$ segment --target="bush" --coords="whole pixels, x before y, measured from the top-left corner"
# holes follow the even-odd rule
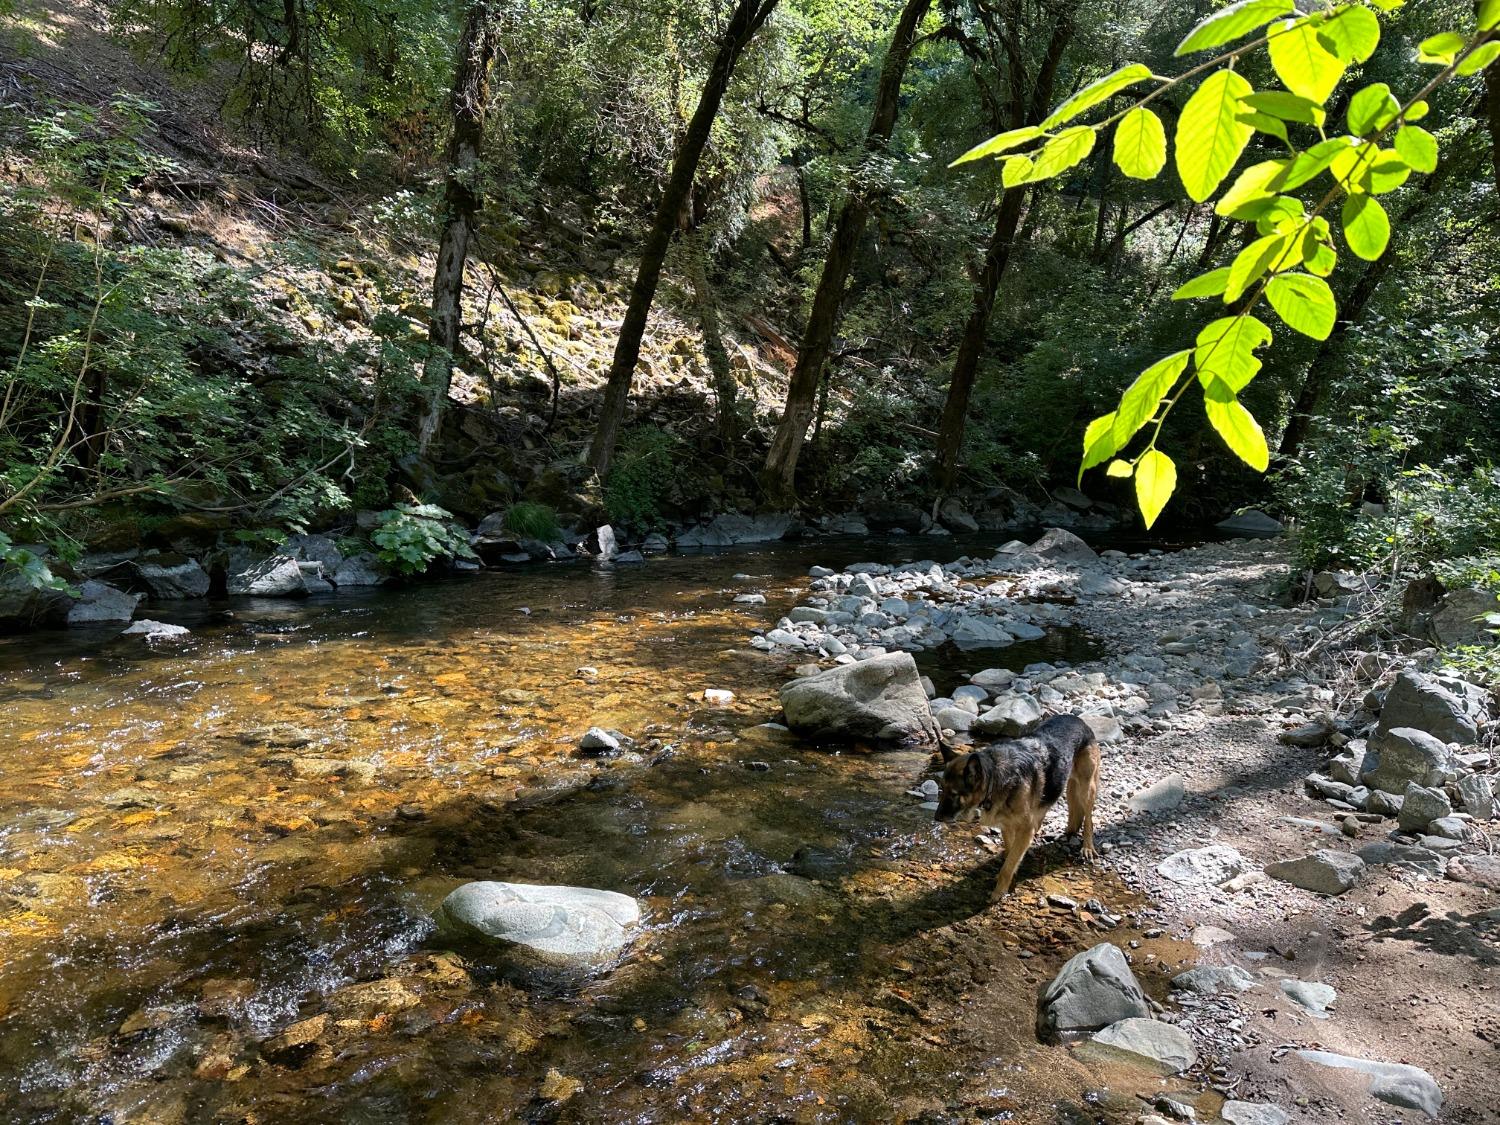
[[[381,560],[389,564],[399,573],[408,575],[422,573],[435,561],[441,558],[476,558],[463,531],[444,522],[453,518],[445,509],[429,504],[403,504],[378,514],[376,527],[371,536]]]
[[[534,539],[550,543],[560,538],[561,530],[555,510],[544,504],[523,500],[507,510],[503,518],[503,526],[506,531],[520,538]]]
[[[634,429],[622,440],[604,484],[603,499],[605,508],[612,522],[643,530],[659,529],[664,523],[663,506],[676,492],[679,480],[694,477],[686,463],[689,459],[687,447],[678,437],[655,426]]]

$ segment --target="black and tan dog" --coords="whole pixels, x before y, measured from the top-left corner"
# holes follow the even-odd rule
[[[976,821],[1002,829],[1004,861],[991,898],[997,901],[1009,893],[1014,876],[1047,812],[1066,790],[1069,810],[1067,834],[1082,831],[1082,852],[1085,860],[1094,860],[1093,818],[1100,761],[1100,748],[1092,729],[1078,717],[1067,715],[1044,720],[1029,736],[997,742],[964,754],[943,745],[942,754],[945,764],[935,819],[939,822]]]

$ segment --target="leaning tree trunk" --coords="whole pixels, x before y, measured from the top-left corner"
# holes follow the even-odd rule
[[[737,440],[737,385],[733,373],[730,357],[723,340],[716,296],[709,278],[709,249],[702,231],[693,233],[687,249],[687,274],[692,289],[704,349],[716,398],[717,428],[724,457],[729,457]]]
[[[675,155],[669,178],[642,250],[641,259],[613,357],[597,427],[588,457],[592,469],[602,478],[608,470],[624,415],[648,317],[666,255],[721,103],[738,60],[754,36],[776,5],[777,0],[739,0],[726,28],[694,112]]]
[[[788,505],[794,501],[794,477],[797,463],[813,413],[820,374],[828,357],[845,287],[869,215],[869,200],[856,176],[846,186],[846,199],[837,217],[824,266],[806,322],[797,359],[788,387],[784,411],[770,449],[763,473],[767,496],[776,505]],[[881,152],[892,134],[898,111],[900,88],[917,36],[917,30],[931,4],[931,0],[906,0],[879,77],[874,108],[864,144],[867,154]]]
[[[956,479],[970,403],[998,289],[1009,261],[1023,210],[1026,187],[1020,186],[1004,191],[997,212],[995,226],[974,291],[972,307],[955,358],[936,443],[938,488],[941,495],[950,491]],[[1040,121],[1050,105],[1056,73],[1075,26],[1070,13],[1062,13],[1054,26],[1047,52],[1031,92],[1027,117],[1032,121]],[[992,121],[996,129],[1024,125],[1019,113],[1009,122]],[[1021,91],[1014,91],[1013,104],[1022,105]]]
[[[475,0],[469,7],[462,33],[451,94],[452,134],[448,148],[444,192],[444,205],[429,325],[429,351],[423,368],[427,399],[418,429],[418,453],[425,456],[440,428],[450,387],[452,367],[458,350],[461,323],[463,281],[473,223],[483,201],[476,182],[489,96],[489,73],[496,49],[496,28],[488,0]]]

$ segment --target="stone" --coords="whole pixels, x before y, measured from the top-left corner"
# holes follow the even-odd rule
[[[334,584],[339,589],[377,586],[383,584],[389,579],[383,564],[374,553],[364,552],[343,559],[330,577]]]
[[[965,732],[970,731],[977,717],[971,712],[957,706],[938,708],[934,716],[936,722],[939,728],[956,732]]]
[[[1124,737],[1124,731],[1120,722],[1115,716],[1101,713],[1086,713],[1079,716],[1082,720],[1092,731],[1096,740],[1102,744],[1114,743]]]
[[[302,1065],[327,1048],[323,1041],[328,1029],[329,1018],[328,1014],[320,1014],[307,1019],[298,1021],[290,1025],[280,1033],[263,1041],[260,1046],[261,1054],[269,1061],[282,1066],[295,1067]]]
[[[335,541],[331,537],[317,534],[296,534],[288,537],[282,544],[282,552],[296,559],[319,563],[324,573],[330,575],[334,573],[343,559]]]
[[[971,733],[980,738],[1008,737],[1018,737],[1030,732],[1043,718],[1043,709],[1032,696],[1015,693],[1008,693],[997,697],[993,704],[973,721],[970,728]]]
[[[1470,855],[1448,861],[1446,872],[1448,877],[1456,881],[1472,884],[1500,892],[1500,857],[1488,855]]]
[[[1295,747],[1312,748],[1324,745],[1332,732],[1326,724],[1321,722],[1314,722],[1283,731],[1278,737],[1281,743]]]
[[[1377,789],[1371,789],[1365,804],[1365,809],[1372,814],[1387,817],[1393,817],[1399,814],[1403,799],[1400,795]]]
[[[1488,821],[1494,819],[1497,813],[1497,805],[1493,778],[1477,774],[1467,774],[1459,778],[1457,785],[1458,794],[1463,807],[1476,821]]]
[[[642,541],[641,548],[642,552],[658,554],[667,552],[670,546],[668,539],[660,533],[651,533]]]
[[[1228,1125],[1286,1125],[1291,1120],[1288,1112],[1273,1104],[1231,1100],[1225,1102],[1220,1109],[1219,1116]]]
[[[765,605],[767,601],[765,595],[757,593],[744,593],[736,595],[733,599],[734,604],[757,606]],[[794,615],[791,619],[795,622],[803,619]],[[797,614],[798,610],[793,610],[793,615]]]
[[[1057,501],[1071,508],[1081,511],[1086,511],[1092,507],[1094,502],[1079,490],[1071,486],[1062,486],[1052,490],[1052,498]]]
[[[1357,883],[1366,865],[1359,856],[1351,853],[1320,849],[1297,859],[1270,864],[1264,869],[1270,877],[1313,892],[1328,895],[1340,895]]]
[[[1430,630],[1434,639],[1442,646],[1469,645],[1496,642],[1495,628],[1500,625],[1500,600],[1494,591],[1470,587],[1449,592],[1430,619]]]
[[[1049,529],[1029,547],[1030,552],[1049,561],[1066,563],[1074,565],[1088,565],[1099,561],[1099,557],[1087,543],[1072,532],[1056,527]]]
[[[1219,522],[1216,526],[1217,529],[1238,537],[1253,538],[1274,538],[1284,533],[1285,527],[1281,522],[1252,507]]]
[[[1203,995],[1214,995],[1226,993],[1240,993],[1256,987],[1257,983],[1254,977],[1240,966],[1203,966],[1183,972],[1172,978],[1174,988]]]
[[[1364,846],[1357,853],[1363,862],[1371,866],[1389,865],[1406,868],[1433,878],[1440,878],[1445,874],[1446,862],[1442,856],[1428,848],[1385,841],[1377,841]]]
[[[146,619],[140,619],[121,632],[125,636],[140,635],[147,645],[154,647],[166,644],[175,644],[187,640],[191,635],[190,630],[183,626]]]
[[[1312,1064],[1332,1068],[1354,1070],[1370,1078],[1368,1090],[1372,1097],[1392,1105],[1420,1110],[1436,1119],[1445,1100],[1441,1089],[1429,1073],[1415,1066],[1379,1062],[1320,1050],[1302,1049],[1295,1052],[1298,1057]]]
[[[1157,870],[1163,877],[1179,884],[1193,886],[1216,886],[1249,870],[1249,864],[1235,848],[1217,844],[1195,849],[1182,850],[1167,857],[1157,865]]]
[[[176,554],[157,553],[130,560],[120,568],[127,577],[127,585],[143,587],[154,600],[173,600],[207,596],[211,584],[209,575],[195,559]],[[112,570],[108,573],[115,576],[120,570]]]
[[[1445,792],[1440,789],[1425,787],[1410,781],[1405,789],[1402,807],[1397,818],[1398,826],[1405,831],[1423,831],[1431,821],[1449,816],[1453,809]]]
[[[102,623],[129,622],[142,595],[123,591],[98,580],[89,580],[82,583],[79,588],[80,597],[69,606],[65,620],[68,625],[73,626]]]
[[[588,729],[579,741],[579,749],[585,753],[600,756],[616,754],[622,750],[622,741],[617,733],[596,726]]]
[[[732,691],[725,689],[711,689],[704,689],[702,697],[705,702],[718,706],[727,706],[734,702],[735,696]]]
[[[1092,1042],[1126,1052],[1143,1060],[1155,1071],[1163,1076],[1180,1073],[1197,1063],[1198,1055],[1189,1035],[1180,1027],[1150,1018],[1132,1017],[1115,1022],[1092,1036]]]
[[[706,525],[686,531],[677,537],[677,547],[685,549],[722,547],[746,543],[768,542],[782,539],[791,528],[792,519],[790,515],[771,513],[751,517],[733,513],[728,513],[717,517]]]
[[[1432,820],[1426,827],[1426,831],[1431,835],[1462,842],[1468,838],[1469,820],[1456,816],[1448,816]]]
[[[227,588],[228,594],[235,595],[268,597],[305,595],[308,591],[301,568],[296,559],[286,555],[276,555],[266,559],[257,561],[228,576]]]
[[[1009,669],[986,669],[971,676],[970,683],[992,690],[1008,686],[1016,677],[1016,673]]]
[[[607,560],[613,558],[619,551],[617,537],[611,525],[607,524],[597,527],[585,541],[586,548],[597,558],[601,560]]]
[[[895,652],[836,667],[787,683],[781,690],[780,699],[789,728],[817,738],[873,741],[912,745],[936,743],[939,734],[914,660],[909,653]]]
[[[523,962],[542,968],[592,972],[608,966],[629,944],[641,917],[636,899],[616,892],[586,888],[483,881],[465,884],[449,894],[435,912],[438,931],[450,937],[500,947]]]
[[[1477,739],[1479,723],[1485,718],[1486,700],[1484,690],[1460,680],[1426,676],[1408,668],[1397,677],[1386,696],[1381,714],[1380,731],[1409,728],[1425,732],[1444,743],[1472,744]]]
[[[1324,1019],[1328,1018],[1328,1009],[1338,1000],[1335,988],[1320,982],[1311,982],[1292,979],[1285,979],[1280,982],[1281,991],[1291,1000],[1317,1018]]]
[[[1179,774],[1170,774],[1138,791],[1128,799],[1127,805],[1132,811],[1140,813],[1154,813],[1168,811],[1179,806],[1185,797],[1185,778]]]
[[[1452,755],[1444,742],[1434,736],[1416,728],[1399,727],[1379,730],[1368,742],[1360,781],[1370,788],[1397,794],[1403,793],[1409,782],[1424,786],[1440,785],[1454,777],[1454,764]]]
[[[1111,943],[1102,943],[1071,957],[1042,992],[1039,1005],[1039,1033],[1044,1040],[1056,1042],[1067,1036],[1096,1031],[1124,1019],[1151,1016],[1150,1006],[1122,951]]]
[[[998,620],[984,615],[965,614],[954,624],[949,633],[949,637],[960,650],[965,651],[987,648],[1005,647],[1013,643],[1014,637]]]
[[[837,879],[847,868],[847,863],[835,852],[812,845],[802,845],[793,854],[786,868],[791,873],[808,879],[821,880]]]

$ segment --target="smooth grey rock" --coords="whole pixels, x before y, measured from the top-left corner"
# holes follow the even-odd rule
[[[1039,1011],[1039,1032],[1044,1040],[1055,1042],[1065,1036],[1094,1031],[1126,1018],[1150,1016],[1152,1010],[1121,950],[1113,944],[1102,943],[1072,957],[1041,993]]]
[[[1433,819],[1426,827],[1427,834],[1457,841],[1465,841],[1468,837],[1469,821],[1456,815]]]
[[[1032,696],[1015,693],[1006,693],[996,698],[992,705],[973,721],[970,730],[976,737],[987,738],[1001,737],[1012,738],[1029,733],[1043,718],[1043,709]]]
[[[793,521],[790,515],[774,513],[752,516],[729,513],[717,517],[706,525],[685,532],[677,537],[678,548],[722,547],[745,543],[768,542],[782,539],[790,529]]]
[[[440,932],[450,936],[500,946],[541,967],[591,971],[604,967],[628,945],[641,914],[635,898],[614,892],[584,888],[485,881],[468,883],[456,889],[445,898],[434,915]]]
[[[145,556],[126,562],[120,569],[131,580],[126,584],[143,586],[153,599],[170,600],[204,597],[208,592],[211,584],[209,575],[196,560],[185,556],[163,553]]]
[[[288,537],[282,544],[282,552],[298,559],[320,563],[325,574],[332,575],[343,560],[343,556],[334,540],[329,536],[317,534],[296,534]]]
[[[1449,816],[1452,812],[1451,804],[1445,792],[1440,789],[1426,787],[1410,781],[1404,791],[1402,807],[1397,818],[1398,826],[1405,831],[1423,831],[1431,821]]]
[[[190,630],[183,626],[146,619],[139,619],[122,631],[122,635],[137,635],[142,637],[146,644],[153,647],[183,642],[191,636]]]
[[[1442,646],[1494,643],[1496,638],[1495,628],[1500,624],[1500,600],[1494,591],[1470,587],[1449,592],[1431,618],[1430,627],[1434,639]]]
[[[1328,1009],[1337,1001],[1337,994],[1334,988],[1324,983],[1285,979],[1280,982],[1281,991],[1291,1000],[1317,1018],[1324,1019],[1328,1018]]]
[[[992,690],[1007,687],[1016,677],[1016,673],[1009,669],[986,669],[971,676],[970,681],[974,684]]]
[[[1415,1066],[1379,1062],[1317,1050],[1302,1049],[1296,1052],[1297,1056],[1311,1063],[1325,1067],[1354,1070],[1370,1077],[1369,1092],[1372,1097],[1392,1105],[1421,1110],[1436,1119],[1442,1107],[1444,1096],[1436,1081],[1425,1071]]]
[[[1426,786],[1443,784],[1454,776],[1454,762],[1447,745],[1437,737],[1415,728],[1397,727],[1389,729],[1382,729],[1369,739],[1360,781],[1370,788],[1400,794],[1410,782]]]
[[[123,591],[97,580],[87,580],[79,586],[80,598],[69,606],[66,616],[66,624],[73,626],[101,623],[130,622],[142,595]]]
[[[1327,724],[1320,722],[1314,722],[1283,731],[1277,738],[1284,744],[1296,747],[1311,748],[1324,745],[1332,732]]]
[[[972,712],[955,706],[938,709],[934,717],[939,728],[960,732],[965,732],[969,731],[976,718]]]
[[[1078,716],[1092,731],[1098,743],[1107,744],[1115,742],[1123,738],[1124,734],[1123,728],[1120,722],[1115,716],[1101,713],[1086,713]]]
[[[1403,800],[1400,795],[1377,789],[1370,789],[1364,808],[1369,812],[1388,817],[1393,817],[1399,814]]]
[[[1174,988],[1203,995],[1213,995],[1225,993],[1240,993],[1256,987],[1257,983],[1254,977],[1241,966],[1202,966],[1179,974],[1171,979]]]
[[[1297,859],[1270,864],[1264,869],[1270,877],[1313,892],[1329,895],[1341,894],[1357,883],[1366,865],[1357,854],[1321,849]]]
[[[660,554],[669,550],[670,544],[666,536],[659,533],[651,533],[645,537],[641,544],[641,550],[646,553]]]
[[[343,559],[331,576],[334,584],[339,589],[377,586],[385,583],[388,578],[384,565],[374,553],[363,552]]]
[[[1486,698],[1482,689],[1460,680],[1425,676],[1408,668],[1398,676],[1386,696],[1381,714],[1380,727],[1382,731],[1400,728],[1410,728],[1426,732],[1444,743],[1472,744],[1476,739],[1479,724],[1485,716]]]
[[[1008,646],[1013,643],[1015,637],[995,619],[982,615],[966,614],[955,623],[949,633],[949,637],[961,651]]]
[[[1288,1112],[1273,1104],[1231,1100],[1225,1102],[1219,1112],[1221,1119],[1229,1125],[1286,1125],[1291,1120]]]
[[[1445,872],[1446,864],[1444,857],[1425,847],[1401,844],[1387,841],[1376,841],[1358,850],[1358,856],[1369,866],[1389,865],[1407,868],[1434,878],[1441,878]]]
[[[1182,885],[1217,886],[1247,871],[1250,865],[1235,848],[1225,845],[1211,845],[1200,848],[1183,850],[1172,854],[1157,864],[1157,871],[1165,878]]]
[[[601,755],[618,753],[622,748],[622,740],[613,732],[596,726],[588,729],[579,741],[579,749],[587,753]]]
[[[1188,1069],[1196,1063],[1198,1055],[1189,1035],[1180,1027],[1150,1018],[1132,1017],[1115,1022],[1092,1036],[1093,1042],[1138,1056],[1161,1075],[1176,1074]]]
[[[252,563],[227,577],[228,594],[269,597],[305,595],[308,591],[301,568],[296,559],[286,555],[278,555]]]
[[[1476,821],[1488,821],[1496,817],[1497,805],[1493,778],[1477,774],[1466,774],[1458,779],[1457,789],[1463,807]]]
[[[1456,857],[1448,863],[1446,872],[1449,878],[1457,881],[1485,887],[1500,892],[1500,857],[1488,855],[1469,855],[1461,857]]]
[[[931,744],[937,740],[938,729],[928,703],[915,662],[908,652],[884,654],[790,682],[781,689],[780,700],[790,728],[817,738],[857,739],[904,744]]]
[[[1089,545],[1075,534],[1061,528],[1054,527],[1048,529],[1029,549],[1031,553],[1053,562],[1061,562],[1077,565],[1086,565],[1098,562],[1100,558]]]
[[[1183,801],[1185,794],[1185,780],[1181,774],[1171,774],[1156,781],[1137,792],[1128,799],[1127,804],[1132,811],[1143,813],[1153,813],[1171,810],[1179,806]]]
[[[742,593],[737,595],[732,599],[734,604],[757,606],[765,605],[767,600],[764,594],[757,593]],[[817,620],[810,618],[803,618],[796,616],[798,610],[794,609],[789,617],[793,622],[804,620]]]
[[[1237,536],[1251,538],[1271,538],[1279,536],[1285,532],[1285,525],[1260,511],[1252,508],[1227,518],[1216,525],[1217,529]]]

